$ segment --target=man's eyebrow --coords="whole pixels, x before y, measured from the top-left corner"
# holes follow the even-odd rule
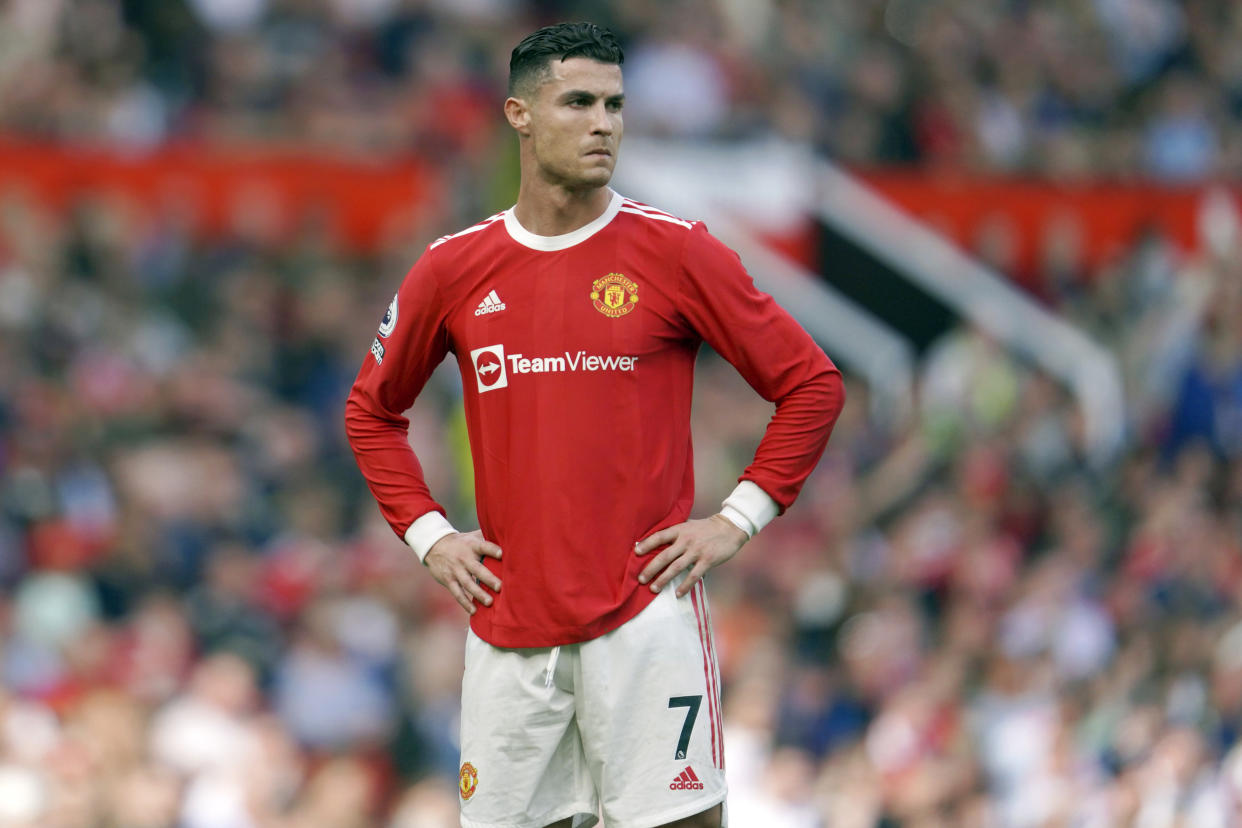
[[[559,100],[567,100],[584,99],[592,102],[602,96],[586,90],[576,89],[566,91],[559,96]],[[604,99],[609,102],[619,102],[623,101],[625,97],[624,93],[617,94],[608,96]]]

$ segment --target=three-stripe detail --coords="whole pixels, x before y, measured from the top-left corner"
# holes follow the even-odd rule
[[[494,215],[485,220],[462,231],[441,237],[429,245],[429,249],[433,249],[451,239],[470,234],[485,229],[495,222],[503,218],[504,214],[503,212]]]
[[[658,221],[673,223],[688,229],[693,228],[693,223],[679,218],[650,206],[624,197],[619,211]],[[428,248],[433,249],[450,240],[486,229],[492,224],[504,218],[505,211],[494,215],[477,224],[458,232],[441,237],[435,240]]]
[[[704,673],[707,687],[709,723],[711,728],[711,745],[713,762],[716,768],[724,769],[723,734],[720,711],[720,698],[718,665],[712,632],[710,614],[702,581],[696,582],[690,593],[698,627],[703,658]]]
[[[673,223],[688,229],[692,229],[692,223],[631,199],[624,198],[619,211],[641,216],[649,219]]]

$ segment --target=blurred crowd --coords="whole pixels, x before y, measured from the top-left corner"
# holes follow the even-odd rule
[[[1176,181],[1242,173],[1242,138],[1230,125],[1242,111],[1242,8],[1229,0],[710,0],[67,0],[10,0],[0,11],[0,129],[73,141],[109,141],[138,151],[169,139],[294,141],[354,153],[415,151],[466,166],[491,163],[495,102],[503,90],[514,34],[559,19],[591,19],[614,28],[627,48],[628,127],[640,131],[691,137],[754,137],[774,134],[809,143],[850,164],[906,164],[1052,175],[1152,176]]]
[[[145,217],[87,193],[62,215],[13,190],[0,193],[0,826],[156,828],[442,828],[456,824],[457,712],[465,617],[382,522],[342,439],[342,402],[398,279],[426,242],[484,214],[457,203],[371,253],[346,252],[312,231],[278,242],[240,230],[208,239],[172,212]],[[855,384],[826,456],[797,505],[709,578],[724,681],[732,824],[741,828],[926,828],[1104,826],[1227,828],[1242,817],[1242,366],[1242,246],[1236,211],[1224,204],[1210,243],[1193,256],[1152,232],[1089,271],[1069,246],[1049,250],[1041,299],[1116,353],[1124,375],[1129,415],[1125,447],[1106,463],[1087,455],[1076,401],[1059,385],[969,326],[951,332],[926,355],[916,413],[903,422],[870,417],[867,388]],[[1227,122],[1242,99],[1242,14],[1227,2],[837,2],[539,3],[501,0],[11,0],[0,12],[0,131],[67,142],[105,139],[135,151],[174,138],[300,142],[346,153],[413,150],[441,162],[472,193],[495,187],[495,109],[514,32],[557,17],[594,17],[627,37],[628,124],[662,135],[746,137],[775,130],[855,163],[953,163],[993,170],[1196,177],[1240,170]],[[695,415],[699,514],[713,512],[752,452],[770,408],[710,354],[702,360]],[[436,373],[411,415],[411,437],[432,486],[458,525],[470,525],[474,503],[458,381],[450,367]]]

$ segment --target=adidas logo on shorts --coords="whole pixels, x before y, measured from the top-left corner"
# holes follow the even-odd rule
[[[690,766],[687,766],[669,785],[670,790],[703,790],[704,786]]]
[[[477,307],[474,313],[476,317],[505,310],[506,306],[493,288],[484,298]]]

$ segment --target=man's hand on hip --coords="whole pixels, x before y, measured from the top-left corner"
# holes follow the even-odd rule
[[[749,539],[748,535],[722,515],[718,514],[706,519],[690,520],[654,533],[635,545],[636,554],[645,555],[661,547],[666,547],[653,558],[638,576],[641,583],[651,583],[652,592],[659,592],[681,572],[689,569],[689,573],[677,590],[677,597],[683,597],[712,568],[732,558]]]
[[[489,607],[493,601],[493,596],[482,587],[486,586],[496,593],[501,589],[501,580],[483,565],[483,557],[501,558],[501,549],[495,544],[484,539],[480,529],[467,533],[456,533],[445,536],[432,545],[424,560],[433,577],[448,590],[468,614],[473,615],[476,611],[475,600]]]

